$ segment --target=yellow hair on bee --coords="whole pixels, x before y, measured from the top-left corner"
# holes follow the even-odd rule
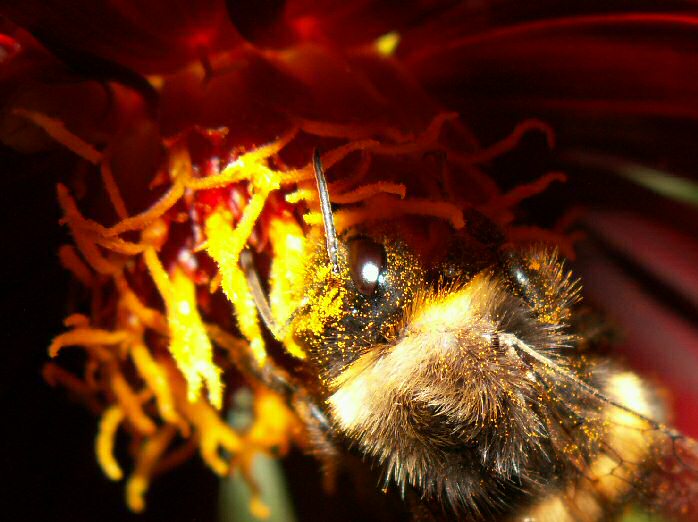
[[[331,389],[335,390],[328,400],[333,415],[344,430],[350,433],[367,429],[366,423],[376,422],[386,408],[385,397],[394,390],[417,389],[420,384],[414,380],[419,379],[424,365],[430,360],[439,359],[442,363],[442,369],[446,369],[449,358],[458,357],[463,343],[459,336],[462,331],[471,332],[469,347],[480,347],[484,355],[491,350],[488,334],[497,330],[495,318],[488,316],[487,310],[500,291],[487,274],[480,274],[459,290],[429,294],[417,297],[410,307],[402,329],[401,340],[381,353],[375,350],[367,352],[340,374],[331,384]]]
[[[632,488],[632,480],[636,478],[637,470],[630,467],[618,469],[619,462],[642,462],[647,456],[653,444],[650,424],[642,418],[608,404],[606,419],[606,439],[609,447],[614,448],[616,455],[602,455],[590,467],[590,476],[599,478],[595,489],[608,498],[618,498]],[[656,399],[650,395],[645,385],[638,376],[630,372],[620,372],[611,375],[606,385],[606,392],[608,396],[638,413],[647,417],[656,418],[660,412],[656,406]]]
[[[605,404],[601,413],[605,433],[600,434],[604,439],[604,447],[609,449],[598,454],[586,469],[580,483],[574,482],[565,489],[546,496],[529,508],[521,516],[521,520],[533,520],[543,522],[577,522],[581,520],[592,522],[602,519],[605,505],[622,502],[625,495],[631,492],[641,478],[641,465],[650,454],[655,443],[652,427],[643,419],[611,404]],[[607,396],[642,415],[654,417],[661,416],[661,411],[656,400],[639,377],[631,372],[611,372],[603,390]]]

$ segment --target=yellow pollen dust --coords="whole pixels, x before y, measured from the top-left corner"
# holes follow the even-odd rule
[[[295,221],[288,219],[273,219],[270,223],[269,237],[272,244],[273,254],[270,270],[270,291],[269,300],[272,314],[282,330],[289,319],[298,306],[300,285],[296,284],[303,279],[306,261],[306,240],[302,229]],[[289,336],[285,339],[280,339],[290,354],[301,359],[305,359],[306,355],[302,348]]]
[[[399,44],[401,39],[400,34],[396,31],[391,31],[379,37],[375,40],[374,44],[379,54],[387,57],[394,54]]]
[[[211,214],[205,223],[205,227],[207,238],[207,251],[217,264],[219,268],[220,278],[220,284],[226,296],[233,306],[240,331],[249,340],[252,353],[260,364],[266,360],[266,352],[261,329],[259,323],[257,310],[244,273],[239,265],[239,256],[246,244],[254,223],[253,219],[245,219],[245,214],[236,228],[231,225],[232,218],[228,212],[219,210]],[[255,201],[258,195],[254,195],[244,212],[248,216],[260,213],[265,200]]]
[[[150,248],[144,252],[144,260],[159,291],[165,301],[170,335],[169,349],[179,368],[187,382],[187,399],[193,402],[199,397],[203,383],[207,385],[209,401],[218,409],[222,406],[223,394],[223,386],[220,376],[220,370],[213,361],[213,348],[197,309],[194,283],[179,267],[175,267],[171,280],[162,266],[154,249]]]
[[[316,336],[320,336],[324,330],[327,324],[340,319],[342,315],[344,296],[346,291],[343,287],[323,286],[322,288],[316,289],[308,299],[310,310],[299,322],[299,329],[311,332]],[[332,277],[328,277],[333,268],[328,264],[315,271],[314,278],[316,282],[321,282],[325,281],[332,282]]]

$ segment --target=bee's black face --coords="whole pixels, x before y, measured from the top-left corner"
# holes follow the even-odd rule
[[[293,325],[294,334],[299,343],[304,346],[325,377],[333,377],[370,347],[388,343],[395,335],[406,309],[413,299],[418,289],[424,285],[424,272],[418,259],[405,244],[389,232],[371,233],[361,231],[338,243],[338,271],[332,270],[323,243],[319,242],[310,263],[305,282],[305,303]]]

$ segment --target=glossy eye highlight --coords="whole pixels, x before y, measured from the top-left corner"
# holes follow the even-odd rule
[[[367,296],[372,295],[375,291],[384,268],[386,256],[384,247],[370,239],[361,237],[352,240],[349,244],[349,260],[351,275],[354,282],[359,292]]]

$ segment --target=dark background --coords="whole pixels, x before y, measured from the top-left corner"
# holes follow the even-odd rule
[[[69,304],[76,290],[57,260],[58,247],[71,239],[58,223],[60,215],[54,188],[62,173],[74,171],[76,158],[61,150],[25,157],[0,145],[0,228],[2,232],[0,322],[0,466],[5,484],[0,490],[0,516],[3,520],[54,521],[214,521],[216,516],[218,480],[196,457],[182,467],[156,479],[148,492],[146,514],[133,516],[125,506],[123,482],[114,483],[106,479],[96,463],[93,449],[98,419],[61,389],[51,389],[40,376],[51,338],[63,330],[62,320],[70,311]],[[558,134],[558,148],[551,154],[539,136],[528,136],[519,148],[491,166],[498,182],[507,188],[551,169],[562,168],[571,176],[567,185],[554,185],[545,195],[527,202],[521,207],[523,221],[552,225],[565,210],[582,203],[589,209],[630,213],[682,234],[687,240],[673,254],[694,263],[698,279],[698,210],[693,206],[669,200],[600,168],[584,167],[565,160],[565,154],[583,149],[613,154],[694,180],[698,179],[698,159],[696,155],[697,117],[638,117],[549,110],[533,111],[526,106],[530,99],[545,100],[548,93],[539,91],[538,78],[526,76],[528,64],[514,45],[512,57],[503,52],[499,62],[478,51],[469,68],[462,68],[463,77],[455,80],[451,69],[442,84],[435,78],[430,88],[445,106],[459,108],[484,144],[500,140],[521,120],[534,114],[550,122]],[[632,283],[667,313],[692,326],[698,339],[698,314],[695,297],[670,287],[657,274],[648,274],[636,252],[621,251],[599,239],[604,230],[587,229],[588,240],[580,246],[576,267],[581,274],[592,274],[607,261],[631,278]],[[320,475],[313,460],[294,453],[285,466],[292,473],[291,489],[299,520],[359,520],[354,494],[331,498],[320,493]],[[644,347],[641,361],[633,345],[620,346],[626,361],[673,392],[678,426],[698,436],[698,376],[688,389],[672,387],[672,373],[657,374],[652,361],[673,359],[672,346],[662,342]],[[568,87],[570,99],[596,96],[593,86],[613,85],[618,78],[589,77],[570,82],[562,75],[559,85],[552,81],[551,94]],[[534,19],[537,12],[566,14],[569,1],[539,1],[540,8],[531,8],[524,2],[505,2],[514,20],[520,18],[515,6]],[[674,80],[688,107],[695,94],[694,68],[680,69]],[[623,294],[605,295],[599,278],[594,303],[603,308],[631,306]],[[665,327],[657,316],[636,316],[635,323],[620,325],[626,331],[633,332],[638,324],[652,324],[659,332]],[[62,362],[79,366],[79,349],[61,356]],[[613,9],[639,8],[635,1],[613,3]],[[684,5],[689,2],[640,2],[645,6]],[[631,90],[624,83],[615,96],[622,101]],[[643,60],[634,54],[615,57],[620,61]],[[522,64],[511,71],[500,67],[502,63]],[[652,245],[644,246],[644,256],[652,257]],[[582,2],[584,12],[597,2]],[[558,70],[552,66],[551,78],[557,80]],[[698,357],[698,344],[694,344],[694,360]],[[648,75],[652,75],[652,63],[646,65]],[[685,39],[693,46],[695,34]]]

